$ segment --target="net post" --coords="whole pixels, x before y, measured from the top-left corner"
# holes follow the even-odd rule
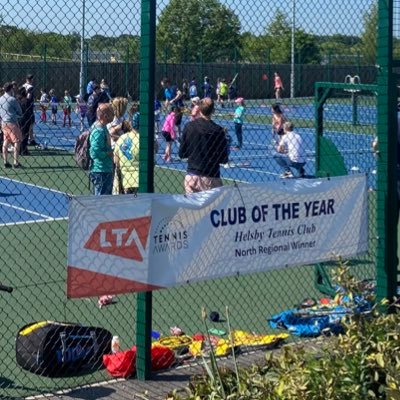
[[[357,92],[358,91],[354,90],[352,92],[351,90],[352,109],[352,125],[355,126],[358,124],[358,105]]]
[[[140,82],[139,94],[140,102],[140,114],[139,127],[140,140],[139,149],[140,153],[139,162],[139,192],[154,192],[154,95],[155,73],[155,42],[156,0],[141,0],[141,13]],[[144,292],[137,295],[137,308],[136,331],[137,355],[136,357],[137,375],[138,380],[146,380],[150,378],[151,372],[151,336],[152,314],[152,292]]]

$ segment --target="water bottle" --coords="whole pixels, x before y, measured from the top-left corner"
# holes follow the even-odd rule
[[[111,352],[114,354],[120,351],[120,346],[119,337],[117,336],[113,336],[111,344]]]
[[[43,149],[46,150],[47,150],[48,146],[48,144],[47,140],[45,140],[43,145]]]

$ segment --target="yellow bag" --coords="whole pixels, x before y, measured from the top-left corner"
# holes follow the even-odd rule
[[[256,335],[245,331],[237,330],[232,331],[232,336],[235,346],[256,346],[275,345],[281,341],[286,339],[290,334],[284,333],[279,334],[263,335]]]

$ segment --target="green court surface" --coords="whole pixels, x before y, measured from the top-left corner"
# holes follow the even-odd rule
[[[120,337],[121,348],[125,349],[135,344],[136,314],[136,294],[117,296],[116,303],[101,309],[97,306],[97,298],[67,300],[66,295],[67,236],[68,220],[53,221],[2,226],[1,232],[2,244],[0,282],[15,287],[13,294],[1,293],[0,351],[2,362],[0,366],[0,398],[18,398],[46,393],[110,379],[104,370],[78,377],[52,379],[38,376],[22,370],[15,362],[15,335],[22,326],[33,321],[48,320],[66,321],[104,327]],[[172,289],[153,292],[153,329],[169,336],[169,327],[179,326],[188,334],[204,331],[201,319],[201,307],[205,306],[208,312],[216,309],[222,316],[226,305],[230,307],[232,328],[260,333],[271,332],[267,324],[267,319],[276,313],[300,303],[304,298],[322,296],[314,287],[314,266],[304,266],[299,268],[289,268],[244,276],[227,278],[187,285]],[[44,151],[32,150],[32,156],[23,158],[25,169],[2,171],[4,177],[75,195],[89,193],[87,175],[76,166],[71,153],[50,150]],[[155,167],[155,184],[157,192],[181,193],[183,189],[183,172]],[[374,274],[372,261],[370,257],[354,263],[359,276],[372,278]],[[375,193],[370,193],[372,204]]]

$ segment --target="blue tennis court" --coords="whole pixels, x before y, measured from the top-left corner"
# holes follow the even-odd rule
[[[271,131],[271,126],[251,123],[245,123],[243,129],[244,144],[240,151],[231,151],[229,158],[230,162],[221,168],[223,178],[243,182],[261,182],[278,180],[282,171],[272,156],[277,153]],[[370,187],[375,187],[376,175],[376,160],[371,148],[373,138],[372,134],[355,134],[347,132],[325,131],[324,135],[334,143],[343,156],[347,170],[349,173],[368,173],[368,182]],[[316,154],[315,131],[311,128],[299,128],[295,130],[302,135],[307,155],[306,174],[310,177],[315,176],[315,158]],[[174,144],[175,160],[171,163],[165,163],[162,157],[164,146],[164,141],[160,140],[160,149],[157,155],[157,166],[177,170],[185,170],[186,163],[177,158],[178,143]],[[227,123],[224,119],[215,121],[228,128],[229,133],[235,142],[235,136],[233,123]]]
[[[247,182],[259,182],[278,179],[281,172],[273,158],[275,151],[270,125],[255,123],[244,123],[244,147],[239,151],[232,151],[230,155],[230,163],[224,166],[222,172],[224,178],[240,181],[244,180],[244,175]],[[374,186],[375,179],[373,175],[376,168],[376,162],[371,147],[373,138],[371,134],[356,134],[347,132],[325,131],[324,135],[332,140],[344,157],[348,172],[362,172],[370,175],[370,186]],[[49,122],[36,124],[35,131],[39,143],[45,147],[69,151],[73,150],[76,138],[79,134],[79,122],[75,113],[72,114],[73,120],[72,127],[61,127],[62,115],[59,111],[57,126]],[[315,133],[313,128],[298,128],[297,131],[303,136],[307,155],[306,173],[312,177],[315,172]],[[352,117],[352,105],[327,104],[324,111],[324,120],[331,118],[340,121],[350,122]],[[311,103],[301,105],[282,105],[288,118],[302,117],[312,120],[314,116],[314,107]],[[158,167],[181,170],[186,169],[186,164],[177,158],[177,142],[174,146],[175,160],[172,164],[166,164],[162,158],[165,146],[165,142],[161,136],[158,139],[160,146],[156,159]],[[229,133],[235,141],[234,128],[231,115],[233,108],[226,107],[217,111],[215,121],[228,129]],[[358,108],[359,118],[370,124],[375,123],[376,117],[376,108],[363,106]],[[262,112],[269,116],[269,108],[252,106],[247,109],[245,113]],[[189,119],[184,115],[183,124]]]
[[[47,188],[41,187],[12,179],[0,177],[0,226],[13,225],[20,223],[27,223],[51,221],[63,219],[67,218],[68,210],[68,199],[66,194]]]
[[[352,123],[355,112],[356,114],[357,123],[363,125],[376,124],[377,116],[377,112],[375,102],[375,98],[372,98],[372,103],[367,105],[365,104],[357,104],[355,108],[351,103],[342,104],[333,102],[327,102],[324,106],[324,120],[332,122],[345,122]],[[283,112],[288,119],[304,119],[313,120],[315,117],[315,108],[313,104],[286,104],[282,103],[281,106]],[[270,116],[271,112],[270,105],[260,104],[261,105],[249,106],[246,110],[246,114],[253,115],[259,115]],[[234,108],[230,106],[218,109],[219,114],[228,114],[234,112]]]
[[[66,194],[55,190],[30,184],[7,178],[0,178],[0,206],[1,212],[0,223],[4,225],[20,223],[48,221],[67,218],[68,199]],[[245,123],[243,129],[244,145],[240,151],[231,151],[228,164],[222,166],[221,171],[223,179],[239,182],[263,182],[279,180],[282,172],[273,158],[276,151],[270,125],[254,123]],[[363,134],[346,132],[330,131],[325,131],[324,135],[331,139],[343,156],[349,174],[354,173],[367,173],[369,186],[374,188],[376,184],[376,160],[371,149],[372,135],[368,133]],[[80,132],[79,121],[74,113],[72,127],[61,127],[62,116],[59,112],[57,126],[50,122],[36,124],[35,129],[36,138],[45,155],[45,150],[54,149],[72,152],[74,147],[76,138]],[[315,173],[315,133],[313,128],[298,128],[297,131],[302,135],[306,149],[307,161],[305,168],[307,177],[313,177]],[[160,135],[158,139],[160,146],[156,159],[156,167],[165,170],[172,170],[184,172],[186,168],[186,162],[179,159],[177,155],[179,143],[173,144],[173,162],[167,163],[162,159],[165,147],[165,141]],[[234,125],[231,119],[221,118],[221,114],[217,114],[215,121],[226,127],[235,143]],[[303,105],[301,106],[291,106],[285,111],[289,116],[291,111],[304,114],[306,110],[313,110],[312,106]],[[183,124],[189,119],[185,115]],[[254,107],[249,110],[254,111]]]

